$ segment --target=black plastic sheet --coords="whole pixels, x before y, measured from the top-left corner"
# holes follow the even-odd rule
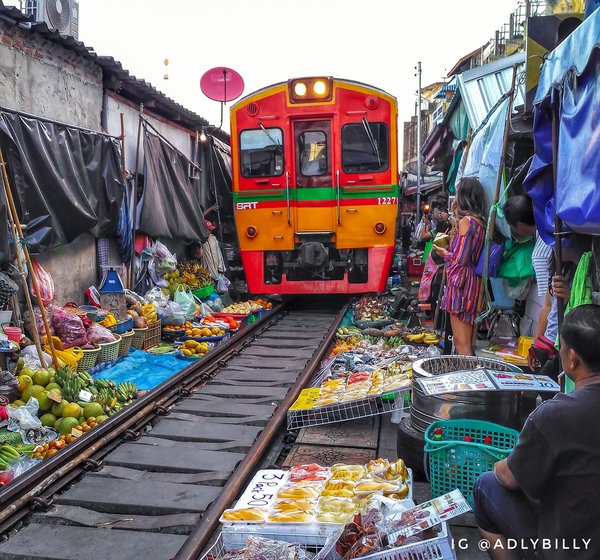
[[[0,141],[9,167],[12,190],[18,209],[21,222],[27,224],[26,236],[30,251],[35,254],[69,243],[83,233],[90,233],[96,237],[106,237],[115,234],[124,190],[120,156],[120,146],[117,139],[93,132],[3,111],[0,115]],[[0,200],[0,220],[4,217]],[[0,252],[4,245],[0,238]]]
[[[207,208],[218,202],[220,216],[222,220],[233,220],[232,170],[231,161],[231,155],[228,147],[217,139],[213,137],[210,147],[210,156],[209,168],[210,174],[209,181],[212,182],[213,187],[204,194],[205,198],[210,198],[210,201],[204,200],[205,208]]]
[[[205,225],[200,197],[198,180],[190,178],[190,161],[182,154],[144,127],[144,150],[146,161],[144,191],[142,200],[138,231],[153,238],[174,239],[190,242],[204,242],[208,237],[208,231]]]

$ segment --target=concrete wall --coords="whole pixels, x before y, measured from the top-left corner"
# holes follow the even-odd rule
[[[101,69],[92,61],[87,60],[31,31],[24,30],[0,20],[0,106],[17,110],[73,125],[96,130],[100,129],[103,90]],[[95,239],[85,234],[69,245],[43,255],[39,259],[42,264],[53,276],[56,290],[55,301],[60,304],[69,301],[82,302],[85,289],[96,282],[96,260]]]

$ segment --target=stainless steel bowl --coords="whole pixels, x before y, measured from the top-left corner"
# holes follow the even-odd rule
[[[512,391],[494,392],[487,391],[444,394],[433,396],[426,395],[418,383],[413,383],[410,421],[414,429],[423,433],[433,421],[463,418],[486,420],[517,429],[521,427],[522,406],[520,393]],[[486,358],[463,356],[444,356],[419,360],[413,364],[413,377],[422,378],[444,375],[454,372],[484,368],[500,371],[522,373],[521,369],[517,366],[500,361]]]

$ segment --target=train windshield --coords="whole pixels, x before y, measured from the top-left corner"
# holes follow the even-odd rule
[[[281,129],[277,128],[266,128],[261,126],[259,129],[245,130],[240,133],[240,164],[242,176],[251,178],[254,177],[262,177],[277,176],[282,174],[284,169],[283,146],[283,133]]]
[[[342,128],[342,164],[344,172],[349,173],[376,172],[383,172],[388,168],[389,160],[388,152],[389,138],[389,131],[386,123],[376,122],[367,122],[365,118],[363,122],[348,124]]]

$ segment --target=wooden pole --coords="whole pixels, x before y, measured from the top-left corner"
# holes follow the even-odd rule
[[[499,166],[496,183],[496,189],[490,215],[490,219],[487,225],[487,231],[484,248],[485,256],[485,264],[484,269],[486,273],[488,269],[491,243],[495,234],[497,207],[500,198],[506,158],[506,153],[510,128],[511,117],[515,94],[516,79],[519,66],[514,64],[511,85],[509,92],[507,111],[505,119],[504,133]],[[475,314],[479,314],[484,305],[486,287],[483,283],[487,280],[484,274],[479,295]],[[473,349],[475,344],[478,329],[476,323],[473,333]]]
[[[57,359],[45,307],[42,300],[38,282],[33,270],[31,259],[27,245],[23,243],[24,237],[22,228],[20,223],[10,185],[6,168],[6,164],[1,148],[0,150],[0,165],[2,169],[4,191],[8,205],[8,210],[10,219],[16,228],[18,237],[15,241],[15,246],[18,242],[22,244],[24,255],[29,271],[32,285],[42,317],[47,339],[51,354],[54,367],[58,367]]]
[[[132,247],[130,263],[129,280],[129,284],[131,291],[135,286],[135,280],[134,276],[135,272],[135,239],[137,227],[137,201],[138,179],[140,156],[140,148],[142,124],[142,117],[144,109],[144,105],[140,103],[136,151],[132,198]]]
[[[552,106],[552,149],[553,171],[554,210],[554,229],[555,247],[554,254],[556,271],[555,274],[562,275],[563,264],[562,253],[562,240],[561,236],[562,230],[562,221],[558,216],[556,207],[557,201],[557,176],[558,154],[558,128],[557,112],[559,111],[558,102]],[[561,298],[557,298],[558,322],[559,333],[562,326],[565,310],[565,302]]]
[[[32,302],[24,272],[23,264],[17,241],[18,238],[15,223],[11,218],[10,225],[15,245],[16,259],[20,275],[22,286],[28,309],[31,315],[32,321],[34,321],[32,328],[32,334],[41,365],[44,370],[47,367],[38,332],[35,323],[35,317]]]

